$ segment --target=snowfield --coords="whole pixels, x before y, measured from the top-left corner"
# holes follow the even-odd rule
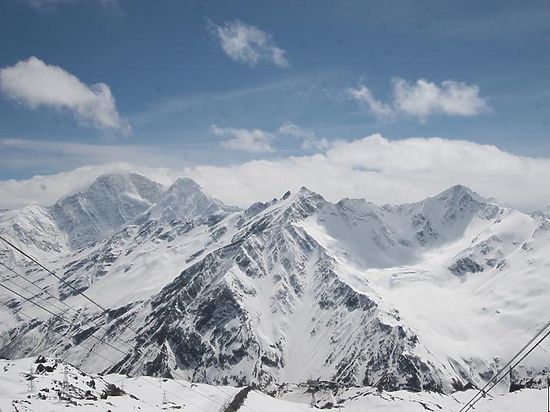
[[[56,272],[61,281],[0,242],[0,271],[4,288],[0,289],[0,357],[13,360],[19,369],[18,359],[41,355],[60,358],[87,373],[104,375],[104,381],[122,385],[138,399],[142,410],[158,406],[164,390],[185,395],[188,405],[215,411],[208,401],[221,408],[248,385],[258,389],[247,394],[245,403],[260,410],[307,410],[314,390],[316,407],[340,404],[346,410],[427,410],[453,410],[472,393],[463,389],[482,386],[518,349],[547,322],[550,306],[550,219],[543,213],[528,214],[499,205],[460,185],[419,202],[401,205],[377,205],[361,199],[345,199],[333,204],[307,188],[240,210],[207,196],[195,182],[184,178],[167,187],[132,173],[100,176],[88,189],[68,195],[49,207],[32,206],[0,213],[0,234]],[[497,395],[482,402],[495,410],[543,399],[550,364],[550,342],[534,351],[498,388]],[[9,366],[5,383],[8,402],[25,392],[14,386]],[[340,392],[311,386],[311,381],[330,381]],[[144,390],[155,381],[160,391]],[[108,401],[114,404],[128,398],[123,395]]]
[[[131,378],[121,375],[98,376],[86,374],[67,364],[67,387],[63,389],[65,364],[46,358],[37,363],[37,358],[26,358],[14,361],[0,360],[0,410],[7,412],[16,411],[48,412],[53,411],[145,411],[180,410],[189,412],[224,411],[240,389],[228,386],[221,387],[148,377]],[[387,392],[364,388],[350,388],[333,394],[326,390],[316,392],[318,406],[326,410],[349,412],[380,411],[391,412],[439,411],[458,411],[465,400],[473,395],[473,390],[449,395],[430,393],[412,393],[404,391]],[[304,387],[291,387],[275,398],[254,390],[250,391],[239,411],[260,412],[295,412],[320,410],[311,406],[312,395]],[[492,412],[543,411],[546,406],[546,390],[526,389],[517,392],[497,395],[489,397],[478,405],[477,410]],[[32,367],[34,389],[30,391],[29,382]],[[327,402],[338,402],[338,406],[328,407]]]

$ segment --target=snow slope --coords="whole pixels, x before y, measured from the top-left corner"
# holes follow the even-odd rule
[[[255,203],[243,212],[227,206],[203,193],[200,187],[189,179],[180,179],[167,189],[135,174],[101,176],[90,188],[62,199],[51,208],[26,208],[0,215],[0,231],[47,262],[67,283],[60,282],[4,249],[0,250],[24,275],[76,310],[69,310],[42,292],[35,297],[63,317],[56,317],[4,291],[0,294],[1,357],[17,358],[39,353],[66,354],[67,360],[90,371],[154,375],[207,383],[241,385],[254,384],[269,392],[279,391],[281,386],[319,379],[336,382],[341,386],[370,386],[388,390],[435,391],[447,393],[482,383],[544,323],[549,312],[550,222],[543,214],[528,215],[490,202],[463,186],[455,186],[438,195],[413,204],[378,206],[363,200],[345,199],[335,204],[304,188],[267,203]],[[543,350],[535,352],[504,386],[540,386],[550,362]],[[5,283],[28,297],[39,292],[19,277]],[[108,310],[102,313],[66,283],[98,301]],[[82,349],[81,345],[92,346],[100,356]]]
[[[123,375],[100,376],[87,374],[72,366],[52,359],[25,358],[14,361],[0,360],[0,410],[7,412],[42,411],[101,411],[110,410],[119,412],[182,410],[190,412],[223,411],[238,392],[238,388],[227,386],[221,387],[148,377],[130,378]],[[313,398],[316,407],[328,410],[347,412],[380,411],[391,412],[408,412],[432,410],[458,411],[462,403],[473,395],[473,390],[450,396],[432,393],[388,392],[357,388],[334,391],[295,386],[274,398],[254,390],[249,393],[239,411],[258,412],[302,412],[319,410],[311,406]],[[478,409],[488,412],[545,410],[546,404],[546,390],[527,389],[509,394],[498,394],[479,403]],[[62,386],[66,369],[67,387]],[[31,391],[29,379],[32,375],[34,387]],[[335,402],[331,408],[327,402]]]

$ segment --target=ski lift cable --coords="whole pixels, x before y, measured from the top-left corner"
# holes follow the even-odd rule
[[[75,292],[80,295],[100,309],[103,313],[107,312],[107,309],[83,292],[79,290],[59,276],[54,272],[43,265],[38,260],[27,253],[13,243],[6,239],[4,236],[0,235],[0,239],[9,246],[25,257],[50,274],[67,286]],[[226,395],[232,396],[223,391],[221,388],[219,388],[215,385],[212,386]],[[126,325],[128,329],[133,331],[137,336],[138,332],[130,326]],[[158,350],[168,356],[168,352],[163,352],[163,348],[159,346]],[[207,397],[201,393],[197,392],[202,396],[210,400],[215,401]],[[185,386],[176,380],[173,381],[176,382],[186,388]],[[220,402],[214,401],[222,406],[224,405]],[[247,408],[253,410],[252,407],[251,409],[247,404]],[[53,314],[50,310],[48,312]],[[105,344],[109,345],[106,341]]]

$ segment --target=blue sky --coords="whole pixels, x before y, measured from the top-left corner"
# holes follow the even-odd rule
[[[10,69],[34,56],[45,71],[57,68],[92,90],[95,84],[104,83],[108,89],[94,107],[58,95],[66,90],[53,84],[48,96],[37,96],[26,86],[35,84],[11,70],[12,78],[3,77],[0,104],[0,179],[23,179],[37,174],[54,173],[87,164],[121,160],[152,166],[228,165],[256,159],[280,159],[328,150],[333,141],[350,141],[379,132],[391,141],[413,137],[440,137],[495,145],[506,152],[531,157],[550,158],[550,4],[546,1],[390,1],[278,1],[274,2],[196,1],[2,0],[0,19],[0,69]],[[247,36],[264,36],[254,62],[245,49],[224,50],[223,35],[230,42],[238,29]],[[398,81],[403,84],[401,97],[396,97]],[[429,98],[426,107],[418,107],[417,102]],[[425,88],[416,83],[424,78]],[[110,94],[117,101],[110,106]]]

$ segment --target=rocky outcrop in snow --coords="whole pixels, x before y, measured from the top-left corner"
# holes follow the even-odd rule
[[[256,385],[272,392],[284,384],[320,379],[347,386],[365,385],[388,389],[450,391],[483,383],[499,365],[494,358],[504,358],[538,327],[537,315],[550,309],[546,295],[540,293],[550,282],[540,271],[550,260],[545,251],[550,244],[550,224],[545,216],[531,216],[491,203],[462,185],[420,202],[395,206],[379,206],[362,200],[346,199],[334,204],[305,188],[265,203],[256,203],[242,212],[206,195],[191,179],[179,179],[167,189],[136,174],[102,176],[89,188],[60,200],[52,207],[6,212],[0,216],[0,230],[22,244],[48,253],[49,264],[74,288],[53,280],[35,268],[23,267],[27,275],[70,304],[82,308],[79,313],[52,318],[11,296],[11,311],[3,307],[7,328],[0,342],[1,355],[20,358],[38,349],[33,342],[40,338],[40,351],[65,351],[70,361],[97,371],[180,377],[198,382]],[[526,376],[537,376],[548,364],[537,358],[513,384],[524,382]],[[107,313],[98,313],[73,290],[85,291],[108,309]],[[93,345],[112,363],[81,350],[79,344]],[[114,353],[107,344],[116,345],[120,337],[128,343],[124,354]],[[19,316],[17,310],[31,311],[37,319],[30,322]],[[50,331],[54,328],[73,338],[69,343]],[[55,303],[42,293],[43,302]],[[101,344],[92,335],[102,336]]]

